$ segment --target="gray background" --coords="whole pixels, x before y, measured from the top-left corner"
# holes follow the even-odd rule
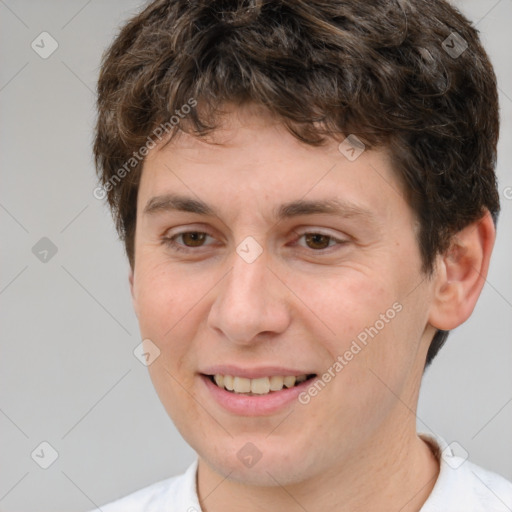
[[[2,329],[0,367],[0,511],[83,511],[184,470],[194,458],[194,452],[180,438],[156,396],[145,368],[131,352],[141,342],[127,284],[128,266],[106,207],[91,194],[96,183],[91,154],[95,86],[101,54],[121,23],[135,12],[142,2],[133,0],[47,0],[0,0],[0,151],[1,171],[0,208],[1,250],[0,297]],[[468,452],[471,460],[512,479],[512,236],[512,172],[512,102],[511,32],[512,0],[473,0],[455,2],[477,25],[498,73],[502,111],[502,127],[498,168],[502,206],[498,238],[487,284],[472,319],[454,332],[424,379],[417,426],[422,431],[432,430]],[[42,59],[30,46],[43,30],[49,32],[60,46],[48,59]],[[58,453],[58,459],[45,471],[30,456],[43,440],[51,444]],[[44,264],[31,249],[43,237],[49,238],[59,251]],[[43,449],[40,462],[50,454]]]

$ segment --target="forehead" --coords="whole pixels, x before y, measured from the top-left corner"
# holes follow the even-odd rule
[[[205,214],[217,214],[222,210],[256,211],[265,209],[270,218],[286,217],[292,212],[307,213],[308,207],[313,214],[322,210],[344,210],[347,215],[364,214],[367,218],[381,214],[393,204],[398,207],[407,207],[398,180],[393,172],[387,152],[383,149],[362,151],[356,159],[349,159],[346,152],[340,149],[340,140],[329,139],[323,146],[314,146],[303,143],[291,134],[278,120],[264,113],[241,109],[233,112],[223,118],[222,124],[206,141],[182,132],[167,144],[158,146],[150,151],[144,164],[139,193],[139,211],[147,213],[174,207],[181,201],[180,208]],[[196,202],[183,206],[187,198]]]

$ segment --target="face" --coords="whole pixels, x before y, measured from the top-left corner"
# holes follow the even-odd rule
[[[367,150],[354,160],[351,150],[341,152],[335,140],[320,148],[302,144],[273,119],[252,107],[234,109],[214,136],[215,145],[182,134],[167,146],[153,148],[145,161],[139,191],[132,294],[142,336],[156,345],[161,353],[148,368],[161,401],[180,432],[210,468],[244,482],[259,484],[269,483],[268,471],[282,484],[302,481],[343,465],[382,444],[389,433],[414,428],[414,410],[428,344],[434,332],[429,323],[432,282],[422,274],[415,219],[384,150]]]

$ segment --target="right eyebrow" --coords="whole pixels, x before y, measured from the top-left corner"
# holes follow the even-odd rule
[[[148,201],[144,209],[144,214],[152,214],[164,211],[181,211],[213,216],[217,214],[214,209],[202,201],[185,196],[174,194],[164,194],[166,195],[154,196]]]

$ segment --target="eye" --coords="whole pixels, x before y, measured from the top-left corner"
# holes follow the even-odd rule
[[[196,247],[201,246],[208,235],[206,233],[200,232],[190,231],[192,232],[187,232],[176,235],[176,237],[182,237],[182,240],[186,246],[191,247]]]
[[[210,244],[205,243],[208,238],[214,239],[208,233],[197,231],[184,231],[186,232],[177,233],[171,236],[166,236],[162,238],[162,243],[173,250],[193,252],[195,248],[203,247]],[[334,236],[319,232],[304,232],[302,233],[297,233],[298,237],[296,243],[301,246],[316,252],[321,252],[336,246],[342,246],[349,241],[336,238]],[[305,245],[298,242],[304,238]]]
[[[162,242],[166,245],[176,250],[181,250],[185,251],[198,247],[202,247],[207,237],[213,238],[206,233],[198,231],[187,231],[185,232],[178,233],[171,236],[162,238]],[[181,242],[177,242],[176,240],[181,238]]]
[[[304,239],[307,248],[311,249],[314,251],[319,252],[334,246],[337,245],[343,245],[347,243],[347,240],[341,240],[331,235],[329,235],[319,232],[306,232],[302,233],[297,233],[299,236],[298,240]]]
[[[305,238],[306,243],[310,248],[315,249],[324,249],[328,247],[332,237],[318,233],[308,233],[303,235]]]

